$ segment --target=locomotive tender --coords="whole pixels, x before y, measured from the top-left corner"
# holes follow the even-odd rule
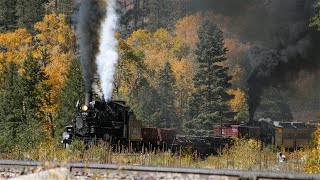
[[[134,114],[129,108],[124,101],[109,101],[107,102],[103,100],[92,100],[92,92],[87,92],[85,98],[85,104],[81,107],[77,103],[77,109],[75,113],[75,116],[72,121],[72,125],[68,126],[63,134],[63,139],[62,141],[65,146],[66,147],[71,144],[73,140],[77,140],[84,141],[87,145],[95,142],[101,140],[112,143],[125,142],[139,142],[141,139],[141,122],[137,121]]]

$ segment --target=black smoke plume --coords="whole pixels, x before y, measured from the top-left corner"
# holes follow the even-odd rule
[[[318,33],[309,27],[310,18],[314,15],[314,3],[309,0],[270,0],[264,7],[263,11],[265,12],[264,23],[264,37],[260,37],[261,40],[256,43],[249,53],[249,57],[252,67],[252,71],[249,77],[248,82],[249,109],[250,121],[252,123],[256,109],[259,106],[263,89],[273,85],[284,84],[296,78],[300,70],[314,70],[319,68],[319,54],[315,47],[318,47],[320,41]]]
[[[77,31],[77,35],[80,41],[80,58],[83,74],[83,76],[87,92],[92,92],[92,85],[94,81],[94,76],[96,72],[96,65],[95,60],[97,55],[99,51],[100,39],[99,35],[100,33],[102,21],[106,15],[106,0],[79,0],[80,5],[79,10],[77,17],[78,19]]]
[[[209,10],[215,13],[230,17],[241,17],[242,21],[240,31],[237,31],[233,36],[244,42],[249,42],[252,48],[247,53],[247,58],[249,62],[250,71],[247,82],[248,89],[250,122],[252,122],[254,117],[255,112],[260,103],[261,97],[264,89],[270,86],[278,86],[287,83],[296,79],[300,71],[309,71],[311,72],[319,70],[319,66],[320,54],[318,49],[320,40],[319,33],[309,27],[310,18],[314,16],[316,11],[315,4],[320,0],[241,0],[237,1],[231,0],[189,0],[188,8],[195,11],[204,10]]]

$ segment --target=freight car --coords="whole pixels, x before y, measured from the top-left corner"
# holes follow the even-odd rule
[[[309,124],[301,122],[287,122],[273,121],[270,119],[264,119],[262,118],[256,123],[260,125],[261,130],[261,134],[260,138],[266,142],[267,144],[271,144],[275,146],[276,147],[283,147],[289,150],[297,149],[302,147],[306,145],[311,142],[312,138],[312,133],[316,130],[316,126],[314,125]]]
[[[222,123],[214,124],[213,127],[213,135],[216,136],[228,137],[239,138],[248,138],[253,139],[260,140],[260,129],[262,129],[258,126],[248,125],[249,124],[233,123],[229,122],[227,123]]]
[[[273,121],[268,118],[266,119],[262,118],[252,124],[227,123],[215,124],[213,126],[213,133],[216,137],[220,135],[224,137],[244,138],[260,140],[266,144],[272,145],[276,147],[283,147],[289,150],[297,149],[302,147],[306,145],[311,142],[312,138],[312,134],[316,129],[315,124],[311,124],[300,122],[287,122]]]

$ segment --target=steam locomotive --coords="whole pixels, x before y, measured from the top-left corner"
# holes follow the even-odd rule
[[[112,143],[118,142],[124,143],[129,141],[134,142],[139,142],[140,140],[141,123],[137,121],[134,114],[129,108],[124,101],[109,101],[107,102],[103,100],[92,100],[92,92],[87,92],[85,96],[85,104],[81,107],[77,104],[77,109],[71,125],[66,127],[65,131],[62,136],[63,138],[62,142],[66,148],[68,146],[75,140],[83,141],[87,144],[91,144],[97,141],[102,140]]]
[[[85,104],[81,107],[77,104],[75,115],[72,121],[71,125],[67,126],[62,136],[62,142],[66,148],[75,140],[83,141],[86,145],[90,145],[102,140],[113,145],[121,144],[123,146],[130,145],[133,149],[140,150],[144,149],[155,150],[171,149],[173,152],[180,148],[188,147],[197,152],[202,156],[208,154],[212,154],[225,145],[230,144],[232,139],[229,137],[206,137],[184,136],[176,135],[176,129],[170,128],[143,127],[140,121],[136,119],[134,114],[126,104],[124,101],[116,101],[92,100],[92,92],[87,92],[85,96]]]
[[[85,102],[82,107],[77,105],[75,115],[70,126],[66,126],[62,142],[66,148],[75,140],[84,141],[86,145],[92,144],[100,140],[114,144],[129,145],[138,150],[143,147],[151,149],[158,148],[164,148],[173,150],[183,147],[190,147],[201,154],[213,154],[219,149],[233,144],[233,137],[242,137],[259,139],[264,141],[268,144],[290,148],[296,148],[310,141],[312,132],[315,130],[315,126],[310,127],[303,123],[293,122],[287,123],[283,122],[279,123],[275,122],[259,121],[259,125],[254,126],[242,124],[230,125],[230,129],[224,124],[213,125],[213,136],[182,136],[176,134],[176,129],[151,127],[142,127],[141,122],[137,120],[134,114],[124,101],[116,101],[92,100],[92,92],[87,92],[85,98]]]

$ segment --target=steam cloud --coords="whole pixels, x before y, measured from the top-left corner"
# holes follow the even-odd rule
[[[118,60],[117,43],[118,43],[114,35],[117,27],[116,1],[114,0],[104,0],[79,0],[80,6],[78,17],[78,37],[80,37],[80,58],[86,90],[88,92],[92,92],[95,74],[98,72],[101,84],[103,96],[107,100],[111,99],[113,87],[113,77]],[[94,90],[99,94],[101,93],[98,87],[94,86]]]
[[[99,34],[100,34],[101,25],[102,21],[105,17],[106,13],[106,0],[79,0],[80,6],[79,12],[77,17],[78,17],[77,35],[80,39],[80,59],[83,73],[83,77],[87,93],[92,91],[92,87],[94,80],[94,75],[96,72],[95,60],[97,55],[99,51],[100,38]]]
[[[109,0],[107,8],[107,16],[102,25],[101,38],[101,43],[99,49],[99,53],[97,57],[97,61],[96,61],[98,69],[98,73],[100,77],[101,84],[104,98],[107,100],[111,99],[113,88],[113,80],[114,74],[118,60],[118,54],[116,46],[117,46],[118,42],[115,37],[115,33],[117,26],[117,20],[118,20],[116,12],[116,0]]]

